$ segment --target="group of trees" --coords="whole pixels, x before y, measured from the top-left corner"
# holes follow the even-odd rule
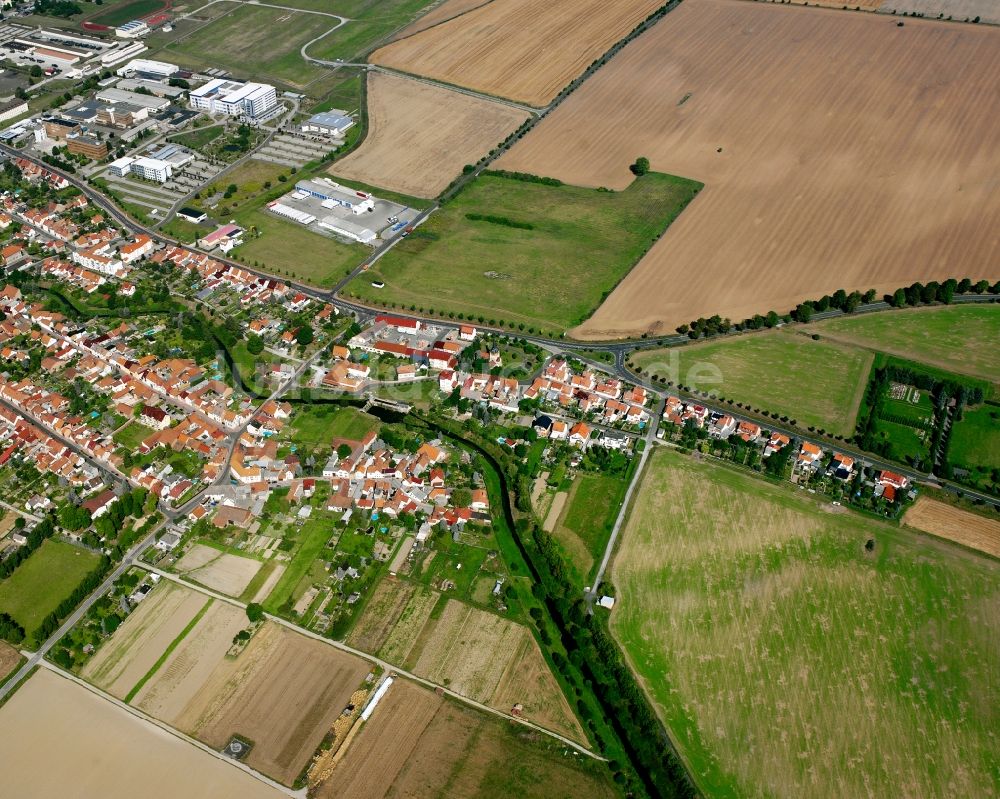
[[[77,3],[70,0],[35,0],[34,8],[34,12],[39,15],[47,15],[62,18],[68,18],[82,13],[82,9]]]
[[[0,580],[8,578],[31,554],[41,546],[45,539],[49,538],[55,533],[55,526],[51,519],[45,518],[34,527],[26,536],[27,542],[0,562]]]
[[[0,638],[16,645],[21,643],[25,637],[25,630],[15,619],[5,612],[0,612]]]

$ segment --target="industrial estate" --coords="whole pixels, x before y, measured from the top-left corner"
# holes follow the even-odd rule
[[[1000,797],[1000,94],[1000,20],[994,0],[868,0],[854,5],[758,0],[333,0],[329,1],[28,0],[4,4],[0,39],[0,794],[21,797],[359,798]]]

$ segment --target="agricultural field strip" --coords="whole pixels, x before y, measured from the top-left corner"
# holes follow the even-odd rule
[[[384,669],[433,689],[441,691],[459,701],[480,710],[521,724],[556,739],[579,752],[597,760],[603,760],[604,758],[571,739],[525,719],[517,717],[462,695],[444,686],[439,685],[428,679],[415,674],[369,653],[361,651],[341,642],[330,639],[298,626],[280,617],[266,614],[267,618],[280,626],[378,665]],[[157,574],[166,579],[238,607],[245,608],[247,604],[199,585],[190,583],[173,574],[161,570],[154,566],[143,563],[140,568]]]
[[[262,774],[239,761],[229,757],[179,730],[106,692],[83,679],[61,668],[47,659],[42,659],[38,665],[60,676],[73,682],[132,715],[191,745],[225,763],[238,768],[252,777],[294,799],[301,799],[300,794]]]

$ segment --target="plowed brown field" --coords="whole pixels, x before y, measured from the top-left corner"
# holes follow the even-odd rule
[[[915,280],[1000,277],[1000,124],[1000,99],[994,77],[1000,73],[1000,29],[907,19],[904,28],[884,16],[726,0],[687,0],[651,30],[633,41],[498,162],[497,167],[556,177],[573,184],[623,189],[632,179],[627,166],[639,155],[648,156],[654,170],[696,178],[707,186],[575,336],[591,339],[669,329],[698,317],[719,314],[737,320],[773,309],[785,312],[799,302],[841,288],[891,290]]]
[[[299,775],[325,734],[368,672],[370,666],[364,661],[269,622],[257,634],[242,654],[234,660],[222,661],[175,721],[175,725],[216,748],[224,746],[233,734],[240,734],[255,743],[246,760],[248,765],[289,785]]]
[[[526,119],[527,114],[510,106],[406,78],[382,73],[370,73],[368,79],[369,131],[360,147],[331,168],[331,172],[346,179],[359,180],[368,184],[419,197],[435,197],[459,174],[465,164],[474,162],[503,140]]]
[[[535,0],[495,0],[488,4],[424,31],[392,43],[375,52],[371,59],[374,63],[537,106],[545,105],[597,58],[662,4],[661,0],[551,0],[541,4]]]
[[[912,527],[990,554],[1000,558],[1000,521],[992,519],[925,497],[920,497],[914,505],[905,514],[903,522]]]

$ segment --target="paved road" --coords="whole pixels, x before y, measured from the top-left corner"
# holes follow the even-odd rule
[[[132,566],[140,553],[153,543],[156,533],[168,522],[164,521],[159,524],[141,541],[131,548],[119,564],[91,594],[70,614],[59,628],[34,652],[30,654],[25,664],[4,684],[0,688],[0,701],[17,686],[20,681],[26,677],[31,670],[39,664],[54,645],[80,620],[99,598],[103,596],[110,589],[114,582]]]
[[[641,480],[648,457],[653,448],[659,423],[665,402],[659,397],[653,410],[652,418],[648,432],[645,438],[645,444],[638,463],[635,468],[632,479],[626,491],[622,504],[603,554],[601,562],[589,590],[585,592],[585,600],[591,605],[597,596],[598,590],[615,548],[621,528],[627,516],[632,495]]]
[[[381,659],[371,654],[354,648],[344,643],[320,635],[277,616],[265,614],[273,622],[319,642],[378,665],[385,671],[401,676],[447,695],[465,704],[487,713],[522,725],[553,738],[581,753],[596,760],[604,761],[605,759],[566,737],[545,728],[523,718],[514,716],[457,693],[445,686],[440,685],[406,670],[397,665]],[[245,603],[198,584],[193,584],[183,580],[177,575],[162,570],[152,565],[143,563],[140,567],[158,574],[164,578],[240,608],[246,608]]]

